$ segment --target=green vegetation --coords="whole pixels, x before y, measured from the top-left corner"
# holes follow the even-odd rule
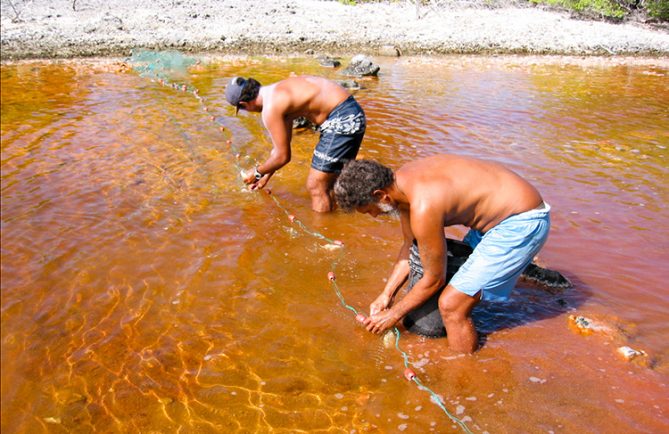
[[[614,0],[530,0],[534,3],[542,3],[554,6],[560,6],[580,13],[593,14],[599,15],[603,17],[621,20],[627,15],[627,9],[622,4],[626,6],[627,0],[622,0],[618,1]]]
[[[662,21],[669,21],[669,0],[529,0],[533,3],[544,4],[561,7],[578,12],[587,16],[598,16],[609,19],[622,20],[627,17],[635,10],[645,12],[650,17]]]
[[[504,7],[513,5],[520,6],[529,3],[547,5],[573,11],[581,15],[592,18],[596,17],[618,21],[622,21],[636,11],[648,18],[664,22],[669,22],[669,0],[469,0],[465,1],[461,0],[409,0],[417,6],[448,7],[470,7],[489,8]],[[375,3],[381,0],[338,0],[341,4],[352,5],[360,3]]]
[[[652,17],[665,22],[669,22],[669,0],[647,0],[643,2],[643,3],[648,14]]]

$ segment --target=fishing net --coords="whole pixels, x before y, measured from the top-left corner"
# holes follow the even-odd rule
[[[177,80],[185,78],[189,67],[193,66],[198,62],[196,58],[185,55],[177,51],[160,51],[138,50],[133,52],[127,61],[136,72],[141,76],[166,80]]]
[[[203,111],[207,112],[212,123],[228,138],[225,143],[229,146],[230,152],[237,170],[241,170],[239,159],[244,158],[241,154],[241,150],[232,139],[230,131],[222,125],[222,121],[226,116],[213,114],[206,100],[199,94],[198,89],[187,83],[187,71],[190,66],[197,64],[197,59],[175,51],[152,51],[145,50],[135,52],[126,60],[138,74],[156,81],[162,86],[170,87],[178,91],[191,93],[199,102]],[[263,190],[271,198],[278,208],[286,214],[288,221],[306,234],[324,243],[324,247],[328,249],[340,249],[340,254],[330,265],[332,271],[328,273],[327,277],[342,306],[353,313],[358,320],[365,317],[356,308],[347,303],[337,282],[334,271],[345,252],[344,243],[338,240],[332,239],[323,234],[308,227],[293,215],[281,201],[267,188]],[[432,402],[439,407],[450,420],[466,433],[471,433],[466,424],[447,409],[443,400],[439,395],[422,382],[411,367],[412,363],[408,355],[400,346],[400,330],[395,327],[385,335],[390,346],[394,346],[401,356],[405,367],[404,375],[407,380],[416,384],[419,389],[428,393]]]

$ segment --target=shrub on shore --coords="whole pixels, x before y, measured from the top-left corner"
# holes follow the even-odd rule
[[[651,17],[657,18],[659,20],[665,22],[669,22],[669,0],[647,0],[644,2],[646,5],[646,9]]]
[[[647,21],[669,22],[669,0],[443,0],[439,1],[431,0],[409,0],[418,8],[422,7],[443,8],[497,8],[513,6],[519,7],[540,4],[571,11],[588,18],[600,18],[617,21],[623,21],[636,13],[647,17]],[[381,0],[338,0],[340,3],[353,6],[359,3],[377,3]]]
[[[669,21],[669,0],[530,0],[532,3],[545,4],[562,7],[586,15],[596,15],[607,19],[622,20],[626,18],[635,11],[644,12],[651,18],[660,21]]]

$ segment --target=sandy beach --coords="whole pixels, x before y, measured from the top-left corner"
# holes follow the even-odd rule
[[[666,56],[669,52],[669,32],[664,28],[638,23],[619,24],[573,18],[567,13],[526,6],[503,8],[465,7],[446,4],[421,6],[409,1],[348,5],[335,1],[311,0],[225,0],[221,1],[207,0],[106,1],[100,0],[2,0],[2,61],[22,59],[87,57],[92,56],[126,56],[135,48],[162,49],[227,54],[302,54],[315,52],[337,54],[349,53],[420,55],[461,54],[529,54],[624,56]]]

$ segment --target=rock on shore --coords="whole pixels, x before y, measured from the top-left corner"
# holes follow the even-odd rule
[[[257,54],[302,53],[310,49],[318,52],[379,54],[391,47],[404,54],[497,53],[592,55],[669,55],[669,33],[639,24],[618,24],[572,19],[566,14],[529,7],[496,9],[423,6],[419,8],[411,1],[346,5],[337,1],[313,0],[58,0],[2,0],[2,24],[1,29],[2,59],[78,57],[82,56],[127,55],[132,48],[166,49],[175,48],[184,51]]]

